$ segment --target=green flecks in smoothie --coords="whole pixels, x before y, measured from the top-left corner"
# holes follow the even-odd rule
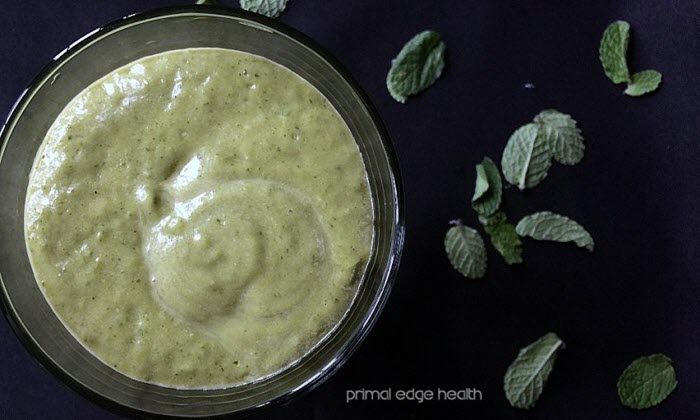
[[[80,93],[62,112],[45,137],[30,177],[25,216],[27,245],[36,278],[50,304],[70,331],[103,362],[136,379],[174,387],[209,388],[243,383],[275,372],[303,355],[341,318],[357,288],[358,272],[369,256],[373,232],[372,205],[361,155],[349,129],[324,96],[296,74],[263,58],[235,51],[218,49],[189,49],[147,57],[112,72]]]

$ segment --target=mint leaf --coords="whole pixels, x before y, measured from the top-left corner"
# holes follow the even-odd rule
[[[504,389],[507,399],[513,407],[527,409],[533,407],[540,395],[553,367],[558,351],[564,348],[564,344],[555,333],[550,332],[526,347],[521,349],[517,357],[508,368],[504,378]]]
[[[580,247],[584,247],[592,252],[594,248],[594,242],[591,236],[581,225],[567,217],[550,212],[544,211],[527,216],[520,220],[516,227],[516,232],[521,236],[529,236],[537,240],[545,240],[561,242],[573,242]]]
[[[519,128],[512,134],[504,150],[501,163],[503,174],[507,181],[512,184],[518,186],[521,190],[535,186],[547,176],[547,172],[551,164],[551,158],[546,137],[540,134],[538,128],[538,124],[530,123]]]
[[[632,362],[622,373],[617,384],[618,394],[623,405],[637,409],[645,409],[661,403],[677,386],[675,374],[671,359],[662,354],[656,354],[639,358]]]
[[[624,93],[630,96],[640,96],[646,93],[656,90],[662,81],[662,74],[654,70],[644,70],[632,75],[631,81]]]
[[[387,76],[386,83],[391,96],[400,103],[405,103],[408,96],[414,95],[424,90],[435,82],[441,75],[445,64],[444,57],[446,46],[440,39],[439,34],[433,31],[427,30],[416,35],[404,46],[396,58],[392,60],[391,67]]]
[[[562,113],[556,110],[551,109],[540,112],[533,120],[545,134],[550,152],[553,158],[560,163],[567,165],[573,165],[579,163],[583,157],[585,148],[581,131],[577,126],[576,122],[570,115]]]
[[[288,0],[240,0],[240,7],[245,10],[263,15],[272,18],[276,18],[285,10]]]
[[[447,233],[444,242],[447,255],[453,267],[463,275],[468,278],[475,279],[483,277],[486,269],[487,258],[483,240],[477,231],[469,227],[459,224],[450,228]]]
[[[490,158],[485,157],[482,162],[476,166],[476,171],[477,175],[474,194],[472,200],[472,208],[481,216],[487,217],[493,214],[500,206],[502,195],[502,182],[500,173],[494,162]]]
[[[617,21],[610,24],[606,29],[603,34],[599,48],[599,56],[606,75],[612,82],[617,84],[631,81],[627,65],[626,56],[629,39],[629,35],[630,25],[624,21]]]
[[[494,247],[503,257],[507,264],[515,264],[522,263],[522,243],[513,225],[508,222],[505,213],[500,211],[489,217],[479,216],[479,220],[482,224],[486,233],[490,236],[491,242]]]

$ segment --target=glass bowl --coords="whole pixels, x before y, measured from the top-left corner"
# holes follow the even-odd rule
[[[335,60],[304,35],[270,19],[246,12],[207,6],[190,6],[164,9],[127,17],[90,33],[61,52],[20,96],[2,130],[0,158],[0,270],[4,312],[17,335],[41,364],[72,387],[95,402],[132,413],[179,416],[209,416],[234,413],[241,415],[260,407],[285,401],[320,384],[342,365],[365,337],[377,318],[389,295],[401,254],[404,233],[402,199],[399,171],[392,144],[375,110],[361,90]],[[368,267],[350,308],[338,325],[307,354],[290,366],[270,377],[247,384],[219,390],[179,390],[145,383],[129,378],[99,361],[68,332],[46,302],[33,277],[24,241],[23,212],[29,173],[37,150],[51,124],[69,101],[91,83],[117,68],[142,57],[170,50],[193,47],[216,47],[240,50],[265,57],[294,71],[313,85],[328,98],[349,126],[362,153],[374,202],[375,236]]]

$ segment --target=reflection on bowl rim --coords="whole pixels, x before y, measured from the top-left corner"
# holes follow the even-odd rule
[[[82,49],[97,39],[128,26],[153,19],[195,14],[240,19],[259,29],[269,31],[268,27],[292,39],[308,48],[323,59],[335,71],[339,74],[355,93],[370,116],[387,157],[392,180],[394,217],[390,257],[385,263],[383,285],[362,317],[362,322],[352,334],[323,366],[305,379],[299,386],[260,404],[244,409],[245,413],[262,407],[282,403],[298,397],[320,385],[342,366],[362,342],[378,318],[387,300],[394,283],[404,243],[404,220],[403,197],[399,167],[394,147],[376,110],[365,93],[337,60],[326,52],[314,41],[305,35],[275,20],[254,13],[214,6],[191,5],[161,8],[141,13],[131,14],[89,32],[54,57],[25,88],[13,105],[0,131],[0,165],[12,130],[25,105],[32,101],[33,95],[47,80],[48,75]],[[60,366],[52,361],[39,346],[25,327],[13,306],[4,282],[0,275],[0,286],[2,290],[1,306],[4,314],[13,331],[34,358],[46,369],[82,396],[106,408],[130,414],[154,414],[149,411],[123,405],[89,388],[75,379]],[[354,304],[354,298],[342,319],[300,358],[274,374],[252,381],[256,382],[279,375],[301,362],[312,354],[312,350],[324,342],[343,321]]]

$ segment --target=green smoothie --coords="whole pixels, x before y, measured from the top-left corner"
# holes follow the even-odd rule
[[[365,268],[373,238],[373,211],[365,168],[357,145],[344,121],[321,93],[293,72],[264,58],[232,50],[201,48],[174,51],[140,59],[105,76],[76,96],[53,123],[37,155],[30,177],[25,212],[25,238],[35,276],[49,304],[72,334],[103,362],[134,379],[179,388],[218,388],[248,382],[275,373],[304,355],[337,323],[349,307]]]

